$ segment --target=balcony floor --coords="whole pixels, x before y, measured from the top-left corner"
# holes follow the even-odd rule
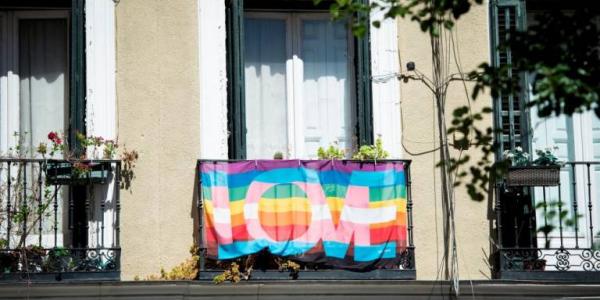
[[[106,282],[84,283],[66,282],[42,284],[9,284],[0,282],[0,299],[288,299],[325,299],[329,300],[340,299],[346,300],[359,299],[449,299],[449,285],[445,282],[423,281],[330,281],[306,281],[258,282],[216,285],[205,282],[189,281],[151,282],[147,281],[123,282]],[[600,299],[600,284],[564,283],[538,283],[523,281],[465,281],[461,282],[461,296],[457,299],[562,299],[580,297],[588,299]]]

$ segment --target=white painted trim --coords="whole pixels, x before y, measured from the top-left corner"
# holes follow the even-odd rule
[[[226,45],[225,0],[198,0],[198,12],[200,99],[200,158],[228,158],[227,102]],[[402,158],[401,137],[400,91],[399,82],[394,78],[384,82],[372,82],[373,102],[374,135],[382,137],[384,146],[390,153],[392,158]],[[386,19],[381,22],[380,28],[371,27],[371,68],[373,77],[391,74],[398,74],[400,70],[398,54],[398,34],[396,20]],[[374,12],[373,18],[384,19],[379,16],[380,12]],[[302,124],[294,124],[297,129]]]
[[[198,20],[199,62],[200,94],[200,158],[206,158],[223,159],[228,157],[227,100],[226,38],[226,13],[225,0],[198,0]]]
[[[107,139],[117,140],[116,101],[116,49],[115,4],[113,0],[87,0],[85,4],[86,61],[86,130],[88,136],[101,136]],[[104,214],[105,229],[104,234],[104,246],[111,246],[114,242],[114,228],[115,216],[114,199],[116,186],[114,179],[107,185],[94,187],[93,209],[89,221],[89,241],[91,248],[101,244],[100,223],[102,213],[100,206],[101,201],[105,201],[106,207]],[[92,158],[102,158],[102,151],[98,153],[88,153]]]
[[[116,70],[115,35],[115,3],[111,0],[94,0],[85,2],[86,54],[86,130],[89,135],[102,136],[109,139],[117,138],[116,119],[116,103],[115,74]]]
[[[402,158],[401,131],[401,115],[400,111],[401,107],[400,90],[399,82],[396,78],[395,74],[399,74],[401,70],[400,68],[398,42],[398,31],[396,19],[383,19],[383,11],[375,10],[370,17],[374,20],[381,20],[380,28],[370,27],[371,71],[372,78],[386,78],[386,80],[372,80],[372,92],[373,132],[376,139],[379,135],[382,139],[384,147],[390,154],[390,158]]]

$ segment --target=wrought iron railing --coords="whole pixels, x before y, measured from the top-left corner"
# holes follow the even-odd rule
[[[360,161],[348,160],[340,160],[339,163],[356,162],[366,164],[373,164],[398,163],[402,164],[405,172],[406,200],[406,247],[399,254],[398,263],[392,267],[380,268],[364,272],[353,272],[324,266],[318,263],[307,263],[302,265],[298,275],[292,276],[284,272],[275,265],[268,262],[274,258],[264,251],[258,253],[253,262],[264,260],[261,266],[255,266],[251,278],[261,280],[270,280],[291,279],[304,279],[308,280],[335,279],[416,279],[415,250],[413,235],[414,231],[413,220],[413,204],[411,194],[410,160],[364,160]],[[198,187],[197,207],[198,223],[198,244],[200,255],[200,271],[199,276],[200,280],[211,280],[217,275],[222,273],[227,265],[228,261],[219,261],[208,258],[204,234],[204,227],[206,223],[204,212],[205,206],[203,198],[203,182],[200,174],[201,164],[214,164],[228,162],[241,162],[245,161],[254,162],[250,160],[206,160],[202,159],[197,161]]]
[[[120,211],[119,195],[120,191],[121,161],[117,160],[86,160],[76,161],[14,158],[0,158],[0,280],[15,280],[30,279],[35,280],[86,279],[118,279],[120,275],[119,215]]]
[[[497,270],[500,278],[513,279],[545,279],[600,280],[600,273],[592,273],[600,270],[600,207],[597,203],[600,199],[600,162],[568,162],[560,169],[560,182],[555,186],[521,187],[510,187],[504,184],[500,186],[495,208],[497,221]]]

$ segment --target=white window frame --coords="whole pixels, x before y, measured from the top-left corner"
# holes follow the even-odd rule
[[[294,158],[305,158],[308,154],[305,149],[304,118],[303,86],[304,66],[303,56],[301,52],[302,24],[303,20],[329,20],[331,16],[327,13],[319,12],[310,13],[304,12],[279,12],[251,11],[244,13],[245,17],[256,19],[265,19],[284,20],[286,24],[286,90],[287,132],[287,157]],[[348,29],[347,34],[347,41],[348,69],[347,71],[349,84],[347,88],[348,101],[351,106],[351,117],[355,122],[354,115],[356,110],[355,101],[356,96],[353,92],[355,84],[354,71],[354,51],[352,34]]]
[[[225,0],[197,0],[198,14],[198,21],[200,100],[199,110],[200,120],[200,158],[207,159],[228,159],[227,99],[226,32],[226,9]],[[380,28],[370,27],[371,59],[371,72],[373,78],[389,77],[389,80],[372,82],[373,133],[376,138],[381,136],[385,148],[390,154],[390,158],[402,158],[403,154],[401,140],[400,86],[396,76],[400,71],[398,52],[398,25],[395,19],[384,19],[381,12],[372,12],[372,18],[382,20]]]

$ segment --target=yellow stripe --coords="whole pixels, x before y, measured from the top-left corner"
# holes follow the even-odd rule
[[[369,208],[380,208],[385,207],[396,206],[399,212],[400,211],[405,212],[406,210],[406,199],[402,198],[397,198],[395,199],[387,200],[372,202],[369,203]]]
[[[330,209],[333,213],[333,211],[339,212],[342,210],[344,202],[344,198],[334,197],[328,197],[327,200],[328,205]]]
[[[289,198],[285,199],[268,200],[266,199],[260,202],[260,211],[268,212],[306,211],[305,212],[311,211],[310,203],[308,202],[307,198]],[[383,207],[396,206],[398,212],[406,212],[406,199],[402,198],[396,198],[396,199],[372,202],[369,203],[369,208],[379,208]],[[339,212],[342,210],[344,203],[344,199],[336,197],[328,197],[327,202],[329,207],[332,212]],[[232,215],[243,213],[245,201],[243,200],[230,202],[230,209]],[[204,204],[204,208],[208,214],[213,214],[214,206],[212,202],[206,201]]]
[[[275,199],[262,199],[259,203],[259,210],[266,212],[277,212],[275,213],[294,211],[311,212],[311,207],[308,199],[304,198],[294,197],[295,198]]]

